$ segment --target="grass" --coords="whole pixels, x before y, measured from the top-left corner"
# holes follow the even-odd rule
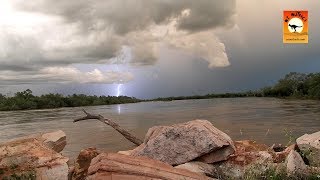
[[[29,172],[25,172],[21,174],[17,174],[15,173],[9,176],[3,177],[3,180],[36,180],[36,172],[34,171],[27,171]]]
[[[267,171],[261,172],[261,168],[258,166],[252,167],[254,168],[249,169],[244,173],[243,180],[320,180],[320,173],[312,172],[311,172],[307,174],[296,174],[290,175],[286,173],[286,170],[284,166],[283,166],[279,168],[271,167],[266,170]]]

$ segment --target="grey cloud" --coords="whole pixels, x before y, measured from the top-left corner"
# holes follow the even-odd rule
[[[204,3],[199,3],[196,1],[189,2],[193,4],[192,5],[190,9],[190,14],[179,19],[178,24],[178,28],[181,29],[194,32],[206,30],[217,27],[222,26],[233,26],[234,22],[235,8],[235,1],[231,0],[221,1],[215,1],[209,0]]]
[[[8,0],[13,6],[15,13],[28,13],[26,15],[32,15],[33,19],[26,19],[23,23],[19,21],[8,24],[0,22],[0,68],[1,82],[6,81],[4,70],[16,72],[23,71],[30,71],[36,75],[24,77],[16,73],[17,78],[11,77],[12,82],[22,83],[17,79],[22,78],[23,82],[34,81],[51,81],[50,77],[43,75],[42,69],[64,67],[70,67],[74,64],[112,64],[117,56],[122,53],[124,47],[131,48],[130,60],[119,62],[139,66],[154,65],[159,58],[159,50],[162,44],[174,45],[178,49],[200,57],[208,62],[210,68],[230,65],[223,45],[214,34],[214,28],[219,27],[225,27],[234,24],[233,17],[235,13],[235,0],[201,0],[197,1],[191,0],[110,0],[106,1],[94,0],[70,0],[66,1],[44,0],[25,1],[21,0]],[[117,77],[111,75],[115,80],[109,78],[98,81],[102,83],[113,83],[119,81]],[[83,82],[72,78],[67,81]],[[63,81],[62,79],[55,79],[54,82]],[[127,79],[133,79],[123,74]]]
[[[145,36],[151,36],[142,40],[152,39],[153,35],[150,31],[156,26],[166,26],[174,21],[176,22],[175,27],[178,31],[181,30],[193,33],[211,29],[222,26],[234,24],[233,17],[235,13],[235,0],[228,0],[224,1],[214,0],[202,0],[198,1],[190,0],[177,0],[173,1],[165,0],[140,0],[136,1],[128,0],[110,0],[106,1],[92,0],[71,0],[67,1],[41,0],[35,0],[27,3],[21,0],[14,0],[16,7],[20,10],[31,12],[37,12],[62,18],[65,28],[71,28],[75,25],[78,29],[71,36],[79,36],[83,42],[89,41],[90,36],[95,36],[99,40],[95,43],[89,44],[85,46],[67,48],[63,46],[51,52],[64,55],[69,59],[72,57],[81,57],[98,61],[114,57],[121,49],[127,39],[138,39],[131,36],[143,32]],[[154,64],[158,56],[153,52],[157,45],[153,41],[143,42],[149,45],[137,45],[142,41],[138,40],[132,44],[133,48],[132,52],[137,54],[133,55],[132,63],[135,64],[147,65]],[[183,10],[190,10],[189,16],[182,16]],[[185,34],[178,38],[184,38]],[[157,41],[162,42],[161,37]],[[59,42],[63,44],[69,42]]]
[[[18,71],[22,72],[33,71],[34,69],[35,68],[24,66],[26,65],[11,65],[1,64],[0,69],[0,71],[8,70],[13,71]]]
[[[134,31],[142,30],[153,24],[158,24],[167,23],[174,18],[180,17],[183,10],[190,9],[190,15],[178,19],[178,28],[189,31],[200,31],[209,29],[214,27],[223,26],[233,22],[232,18],[235,13],[236,0],[226,0],[222,1],[216,0],[200,0],[196,1],[192,0],[140,0],[136,1],[128,0],[110,0],[106,1],[92,0],[63,1],[47,0],[36,0],[26,3],[21,0],[16,0],[17,5],[20,9],[34,12],[34,11],[61,16],[66,19],[69,23],[80,22],[85,30],[104,28],[110,28],[110,26],[114,29],[115,33],[124,34]]]
[[[0,71],[0,81],[2,85],[6,85],[25,84],[40,84],[63,83],[73,83],[71,82],[77,83],[104,84],[121,83],[125,83],[133,80],[133,75],[129,72],[114,72],[116,71],[103,72],[97,69],[89,72],[82,72],[77,69],[73,67],[47,67],[49,68],[44,68],[37,71],[29,72],[29,73],[10,71]]]

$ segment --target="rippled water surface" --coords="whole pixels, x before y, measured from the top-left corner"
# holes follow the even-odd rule
[[[61,129],[67,134],[67,145],[62,153],[72,158],[76,157],[81,149],[89,147],[96,147],[101,150],[114,151],[124,150],[135,147],[112,128],[96,120],[92,120],[73,123],[73,119],[83,116],[81,109],[84,108],[89,112],[99,114],[112,119],[142,139],[149,128],[156,125],[168,125],[176,123],[184,122],[195,119],[206,119],[213,123],[213,125],[230,135],[233,140],[250,139],[269,144],[278,143],[286,144],[290,138],[286,134],[292,133],[293,136],[297,137],[306,133],[311,133],[320,130],[320,101],[302,100],[289,100],[270,98],[229,98],[225,99],[191,100],[164,102],[145,102],[141,103],[104,106],[53,109],[43,110],[22,111],[0,112],[0,142],[14,138],[35,133],[51,131]]]

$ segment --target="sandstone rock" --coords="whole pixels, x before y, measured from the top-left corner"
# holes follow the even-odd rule
[[[72,179],[74,180],[78,180],[85,179],[86,175],[87,177],[87,172],[90,165],[92,159],[96,157],[96,156],[100,154],[100,152],[98,152],[96,148],[86,148],[88,149],[81,150],[79,154],[75,163],[75,166],[72,175]]]
[[[267,151],[270,149],[267,145],[263,144],[260,144],[255,141],[249,140],[244,140],[240,141],[235,141],[235,144],[236,150],[235,154],[240,154],[246,152],[254,152],[263,151]]]
[[[42,134],[41,137],[43,140],[44,145],[45,145],[57,152],[61,152],[64,148],[66,145],[66,134],[62,131],[60,130],[55,132]]]
[[[307,167],[304,162],[302,158],[299,153],[293,150],[291,150],[287,158],[286,163],[287,170],[288,174],[302,174],[306,172],[307,168]]]
[[[223,161],[228,159],[230,155],[232,155],[235,151],[233,146],[227,146],[223,147],[210,153],[204,155],[196,159],[198,161],[206,163],[213,163]]]
[[[34,134],[24,137],[19,138],[12,140],[11,141],[27,139],[36,139],[44,145],[53,150],[57,152],[61,152],[64,148],[66,145],[66,135],[63,131],[59,130],[58,131],[50,132],[51,133]]]
[[[308,159],[311,166],[315,166],[320,167],[320,131],[312,134],[306,134],[298,138],[296,141],[297,144],[302,153]]]
[[[275,152],[274,157],[274,162],[276,163],[280,163],[284,162],[291,151],[292,150],[296,150],[297,148],[297,144],[293,144],[289,146],[284,149],[283,151],[279,152]]]
[[[237,179],[241,178],[248,169],[257,169],[252,167],[258,167],[259,171],[263,172],[269,168],[269,164],[273,163],[272,153],[268,152],[269,148],[268,146],[263,144],[259,144],[254,141],[244,140],[246,141],[236,141],[235,144],[236,150],[234,155],[232,155],[225,161],[213,164],[216,169],[217,175],[225,179],[231,178],[232,179]]]
[[[54,163],[58,163],[58,165],[54,165],[49,167],[48,166],[42,167],[37,168],[36,171],[36,178],[40,180],[67,180],[68,178],[68,167],[66,163],[63,162],[65,161],[57,161]]]
[[[244,176],[245,172],[249,170],[251,171],[254,170],[258,170],[260,174],[261,173],[265,172],[269,167],[270,164],[273,164],[272,156],[266,151],[261,151],[257,152],[249,152],[243,153],[240,155],[233,156],[231,157],[226,161],[221,162],[213,164],[213,165],[216,169],[217,175],[219,176],[213,176],[217,178],[228,179],[239,179]]]
[[[54,151],[46,146],[36,138],[29,138],[21,138],[17,140],[12,141],[0,144],[0,171],[3,172],[0,176],[0,179],[9,178],[18,174],[19,174],[20,179],[27,179],[31,176],[36,176],[37,179],[44,179],[48,180],[55,179],[63,180],[68,178],[68,168],[67,164],[68,158],[64,157],[60,154]]]
[[[217,170],[213,165],[204,163],[203,162],[193,161],[192,162],[188,162],[174,167],[176,168],[189,170],[189,171],[201,174],[212,178],[217,176]]]
[[[119,154],[127,155],[131,155],[134,154],[139,151],[143,149],[144,147],[145,149],[145,144],[141,144],[141,145],[132,150],[122,151],[118,151]]]
[[[150,128],[145,138],[144,145],[141,145],[140,149],[135,149],[131,155],[136,156],[145,156],[154,159],[162,161],[172,165],[177,165],[182,164],[204,155],[213,152],[220,150],[222,151],[226,150],[222,147],[230,146],[233,150],[234,148],[233,142],[229,136],[213,126],[209,121],[203,120],[196,120],[185,123],[169,126],[157,126]],[[224,153],[218,153],[222,156],[218,160],[227,158],[233,152],[230,150]],[[214,158],[210,160],[215,161]]]
[[[199,179],[210,179],[207,177],[187,170],[174,168],[170,165],[156,160],[145,157],[136,157],[124,155],[117,153],[101,153],[96,157],[92,160],[90,166],[88,170],[88,180],[107,179],[126,179],[130,180],[151,179],[158,179],[177,180],[182,179],[186,180]]]

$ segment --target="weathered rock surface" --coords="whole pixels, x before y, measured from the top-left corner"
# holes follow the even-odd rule
[[[308,159],[311,166],[315,166],[320,167],[320,131],[312,134],[306,134],[300,137],[296,140],[296,142],[298,146],[301,151],[306,157]]]
[[[42,143],[44,145],[53,150],[57,152],[61,152],[63,150],[67,143],[66,140],[66,135],[63,131],[59,130],[54,132],[39,134],[34,134],[24,137],[18,138],[11,141],[26,139],[35,139]]]
[[[185,163],[204,155],[212,152],[216,152],[220,150],[225,152],[225,147],[230,146],[232,150],[234,147],[233,142],[229,136],[213,126],[209,121],[203,120],[196,120],[185,123],[183,123],[170,126],[156,126],[149,129],[144,142],[139,149],[135,149],[130,155],[137,156],[145,156],[154,159],[162,161],[172,165],[177,165]],[[218,153],[223,157],[219,157],[217,161],[219,161],[222,159],[226,159],[229,155],[233,153],[231,149],[224,153]],[[211,162],[213,162],[216,160],[212,157]]]
[[[61,152],[63,150],[67,143],[66,142],[66,135],[63,131],[59,130],[51,133],[46,133],[41,135],[41,139],[43,140],[44,145],[45,145],[57,152]]]
[[[67,179],[68,175],[68,168],[67,164],[68,158],[64,157],[60,154],[51,149],[45,145],[35,137],[27,137],[0,144],[0,171],[3,172],[0,176],[0,179],[4,179],[5,177],[18,176],[22,179],[36,176],[37,179],[47,179],[45,180],[57,179],[62,180]]]
[[[156,160],[145,157],[137,157],[129,156],[117,153],[101,153],[96,157],[92,160],[90,166],[88,170],[88,180],[107,179],[128,179],[132,180],[149,179],[158,179],[177,180],[182,179],[186,180],[201,179],[209,179],[209,177],[204,176],[184,169],[180,169],[174,168],[170,165]]]
[[[197,173],[210,177],[214,178],[218,174],[217,170],[213,165],[197,161],[190,161],[192,162],[188,162],[174,167],[176,168],[189,170],[189,171]]]
[[[268,146],[263,144],[259,144],[254,141],[250,141],[246,140],[244,141],[236,141],[235,144],[236,149],[235,154],[229,157],[228,160],[219,163],[215,163],[214,166],[216,169],[217,175],[222,176],[222,178],[233,178],[238,179],[243,176],[246,170],[259,166],[259,170],[262,172],[269,168],[268,166],[273,163],[273,159],[272,154],[268,152],[269,148]]]
[[[74,169],[72,173],[72,179],[75,180],[80,180],[85,179],[86,175],[87,177],[87,172],[91,162],[91,160],[100,154],[100,152],[98,152],[96,148],[86,148],[88,149],[81,150],[79,154],[75,163],[75,165]]]
[[[299,153],[293,150],[291,150],[286,160],[286,165],[288,174],[302,174],[306,172],[307,168],[307,167],[304,162],[302,158]]]
[[[234,146],[227,146],[223,147],[210,153],[204,155],[196,159],[198,161],[206,163],[213,163],[223,161],[228,159],[230,155],[232,155],[235,151]]]
[[[139,151],[141,151],[144,147],[145,149],[145,144],[144,143],[134,149],[125,151],[121,151],[117,152],[120,154],[127,155],[132,155],[138,152]]]
[[[284,162],[291,151],[292,150],[296,150],[297,148],[297,144],[293,144],[289,146],[284,149],[283,151],[279,152],[275,152],[274,155],[274,162],[277,163],[282,163]]]

